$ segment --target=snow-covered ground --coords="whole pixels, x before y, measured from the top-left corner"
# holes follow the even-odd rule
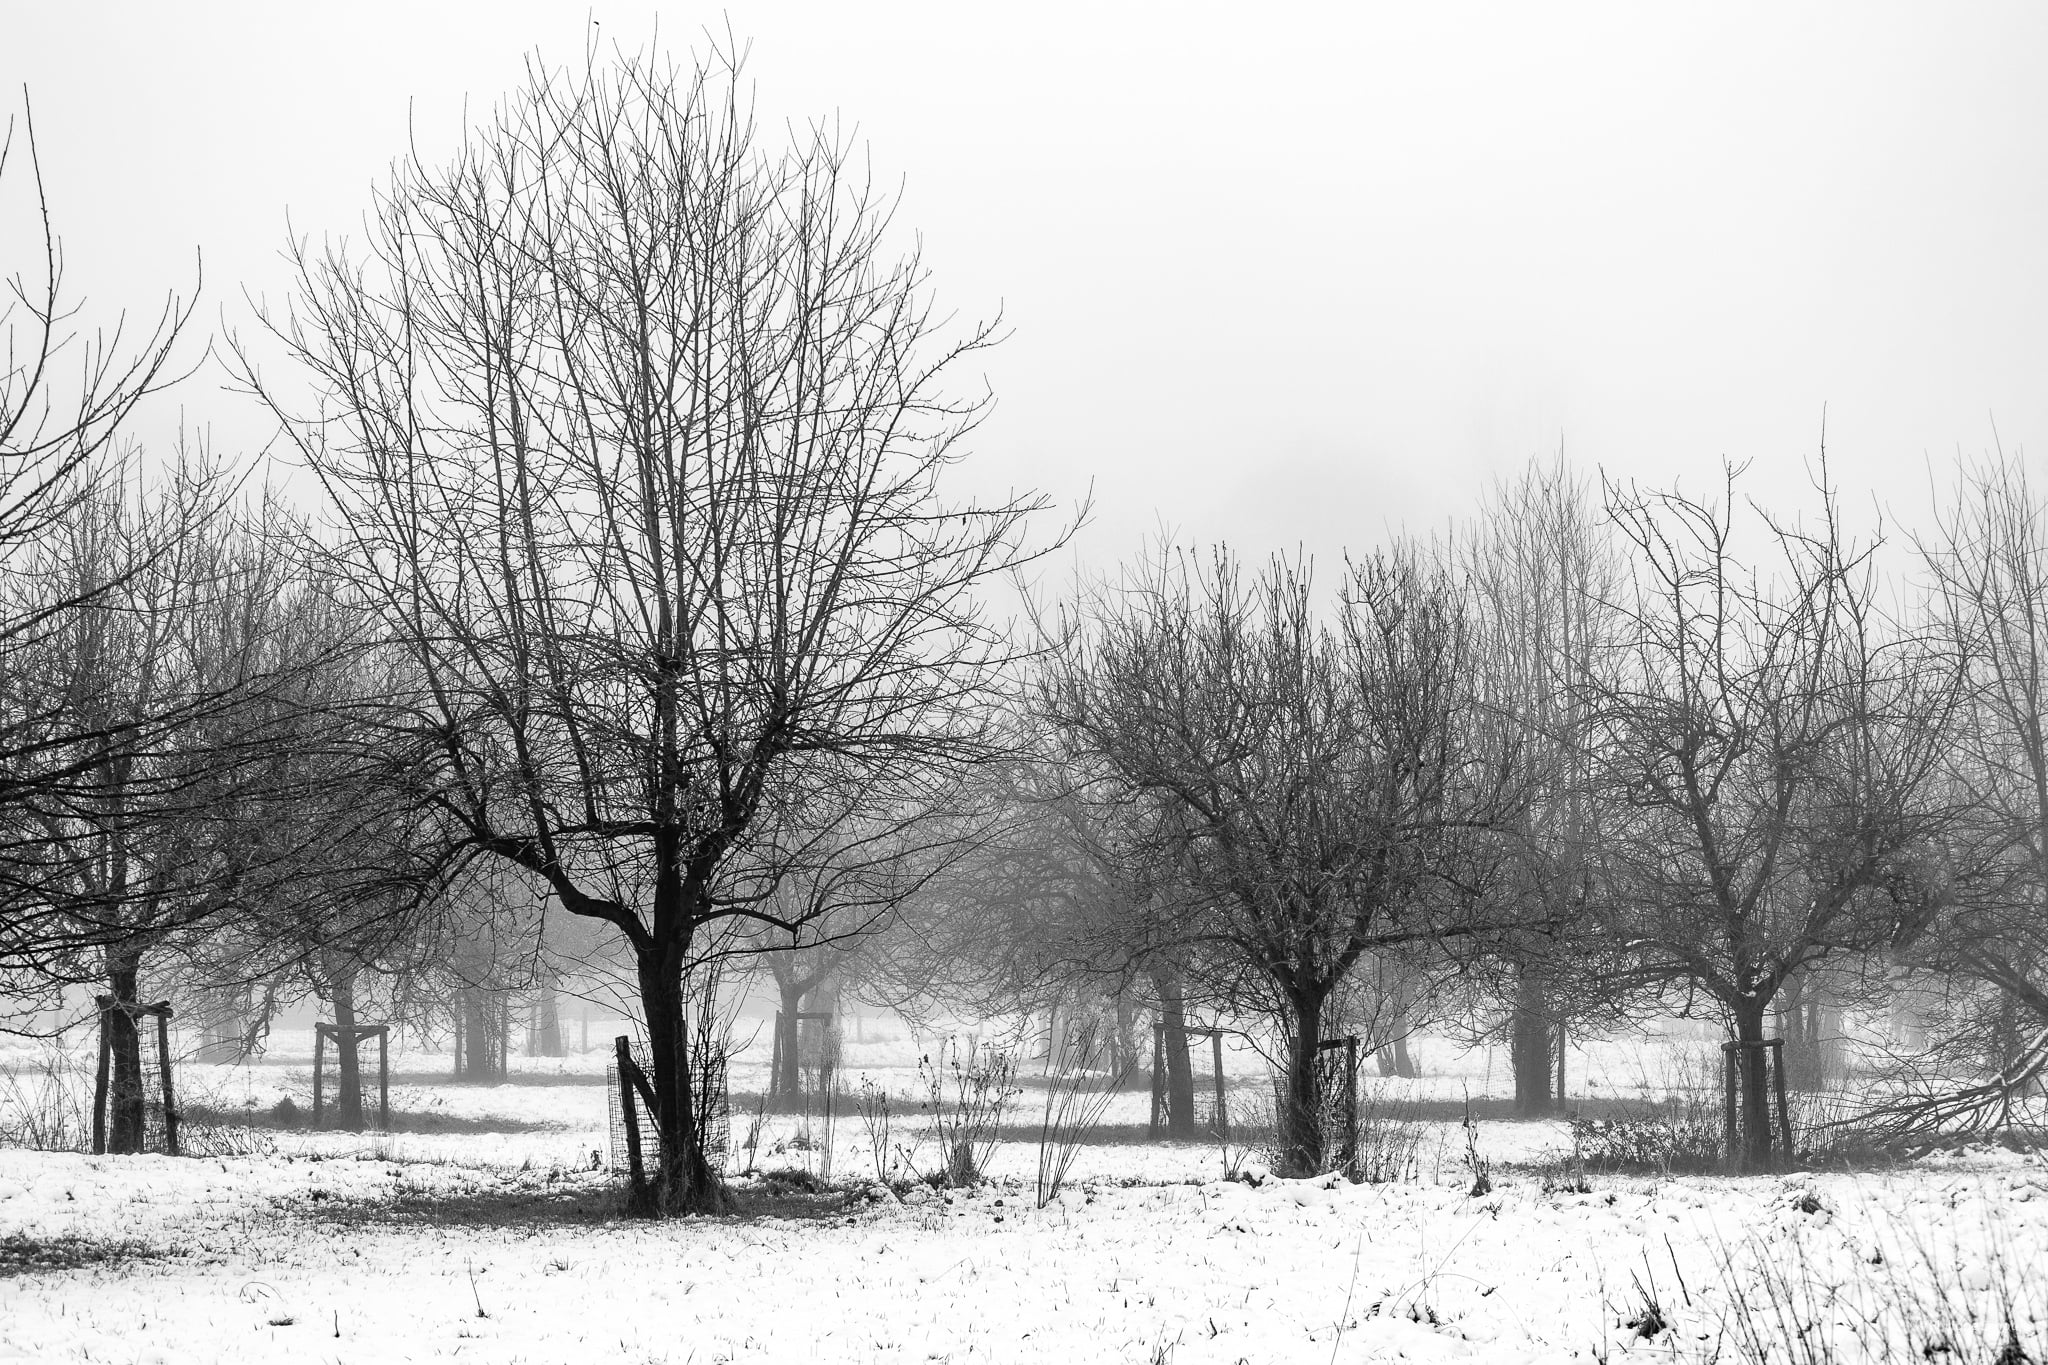
[[[1800,1359],[1992,1360],[2011,1323],[2032,1360],[2048,1358],[2048,1168],[2028,1154],[1980,1149],[1877,1172],[1752,1178],[1592,1176],[1590,1194],[1561,1190],[1551,1160],[1568,1144],[1562,1125],[1481,1121],[1476,1138],[1495,1188],[1475,1198],[1462,1128],[1429,1112],[1418,1133],[1414,1180],[1395,1184],[1222,1180],[1233,1153],[1218,1145],[1144,1142],[1145,1095],[1118,1097],[1057,1200],[1036,1206],[1038,1087],[1019,1095],[988,1186],[971,1193],[913,1192],[902,1202],[875,1183],[872,1144],[857,1111],[834,1110],[830,1183],[813,1193],[802,1176],[741,1177],[735,1214],[649,1225],[616,1217],[617,1183],[590,1164],[607,1147],[603,1053],[526,1062],[505,1086],[450,1086],[439,1059],[402,1053],[394,1059],[394,1133],[349,1135],[264,1126],[279,1099],[309,1099],[309,1061],[285,1038],[257,1067],[182,1069],[187,1102],[249,1123],[193,1132],[197,1145],[231,1154],[173,1159],[0,1150],[0,1359],[160,1361],[1239,1361],[1743,1359],[1749,1338],[1807,1329]],[[921,1039],[849,1044],[848,1081],[867,1075],[895,1093],[889,1159],[934,1157],[914,1101]],[[762,1115],[752,1163],[766,1172],[823,1172],[825,1115]],[[1486,1092],[1445,1055],[1403,1093],[1439,1100]],[[747,1165],[748,1105],[733,1113],[734,1168]],[[1230,1066],[1247,1101],[1260,1087],[1250,1062]],[[735,1069],[736,1091],[759,1088],[757,1057]]]

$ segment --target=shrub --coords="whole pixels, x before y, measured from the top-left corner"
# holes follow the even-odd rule
[[[28,1066],[0,1072],[0,1146],[20,1147],[43,1151],[88,1151],[91,1145],[91,1095],[94,1081],[84,1062],[67,1049],[51,1043]]]
[[[962,1055],[957,1049],[949,1059],[947,1046],[941,1044],[936,1062],[930,1055],[920,1058],[919,1071],[925,1086],[940,1154],[940,1166],[926,1177],[933,1182],[959,1189],[979,1184],[999,1139],[1000,1121],[1009,1101],[1020,1092],[1014,1084],[1015,1063],[1009,1052],[982,1051],[970,1043]]]
[[[1123,1083],[1124,1077],[1103,1076],[1098,1088],[1088,1089],[1106,1047],[1100,1047],[1092,1024],[1062,1044],[1048,1078],[1046,1106],[1040,1133],[1036,1190],[1038,1207],[1042,1209],[1057,1197],[1077,1156],[1083,1133],[1094,1126]]]
[[[1355,1182],[1371,1184],[1408,1183],[1420,1179],[1420,1152],[1427,1126],[1422,1122],[1420,1101],[1385,1084],[1363,1088],[1359,1102],[1357,1142],[1348,1174]]]

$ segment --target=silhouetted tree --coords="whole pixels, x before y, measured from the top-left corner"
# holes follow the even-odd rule
[[[725,873],[764,824],[832,789],[860,808],[903,810],[987,748],[977,720],[1015,647],[985,620],[978,590],[1022,561],[1018,538],[1034,499],[987,506],[945,498],[939,485],[986,400],[948,398],[943,383],[994,331],[944,338],[917,257],[888,258],[889,203],[863,180],[850,144],[828,125],[798,129],[786,149],[769,147],[753,125],[736,57],[718,51],[691,69],[643,52],[566,75],[539,69],[443,169],[408,159],[377,200],[364,257],[300,251],[298,296],[274,331],[319,385],[324,415],[286,424],[343,514],[359,574],[418,676],[413,735],[435,751],[438,807],[455,841],[539,876],[565,911],[606,922],[631,946],[649,1038],[661,1153],[656,1204],[681,1211],[719,1200],[691,1114],[684,974],[703,932],[727,917],[770,919],[761,885],[730,889]]]

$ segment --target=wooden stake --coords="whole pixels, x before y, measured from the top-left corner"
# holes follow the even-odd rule
[[[1229,1123],[1223,1065],[1221,1029],[1211,1031],[1212,1055],[1215,1095],[1216,1130],[1220,1140],[1227,1140],[1229,1136]]]
[[[1784,1151],[1785,1164],[1789,1167],[1794,1159],[1794,1135],[1789,1113],[1784,1058],[1784,1039],[1771,1039],[1768,1045],[1772,1050],[1776,1097],[1778,1104],[1780,1133]]]
[[[168,1025],[173,1010],[167,1002],[161,1002],[155,1008],[159,1041],[159,1062],[162,1090],[166,1149],[170,1156],[180,1155],[177,1113],[174,1094],[172,1065],[168,1037]]]
[[[1742,1155],[1738,1150],[1738,1119],[1737,1114],[1739,1061],[1738,1056],[1739,1042],[1731,1041],[1723,1044],[1724,1060],[1724,1136],[1725,1148],[1724,1159],[1727,1164],[1738,1165],[1742,1162]]]
[[[316,1050],[313,1080],[313,1127],[320,1128],[323,1103],[323,1077],[324,1055],[328,1025],[316,1023]]]
[[[101,996],[96,998],[99,1008],[99,1036],[100,1042],[95,1089],[93,1120],[93,1151],[95,1155],[105,1155],[107,1107],[110,1061],[110,1041],[107,1031],[106,1015],[111,997]]]
[[[1148,1126],[1148,1140],[1157,1140],[1166,1102],[1166,1074],[1163,1024],[1154,1023],[1154,1040],[1151,1114]]]
[[[627,1142],[630,1178],[636,1198],[644,1194],[645,1176],[634,1093],[634,1082],[638,1068],[631,1057],[629,1037],[621,1035],[616,1039],[615,1050],[622,1118]]]

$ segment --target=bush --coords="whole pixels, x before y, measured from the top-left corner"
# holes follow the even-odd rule
[[[1654,1081],[1645,1075],[1638,1084],[1644,1092],[1661,1091],[1663,1099],[1618,1103],[1616,1112],[1602,1117],[1568,1114],[1575,1165],[1581,1173],[1587,1169],[1667,1173],[1703,1173],[1719,1169],[1724,1156],[1725,1135],[1719,1051],[1702,1051],[1670,1059]]]
[[[1580,1170],[1647,1171],[1662,1173],[1705,1173],[1719,1168],[1723,1155],[1722,1121],[1718,1111],[1704,1117],[1683,1105],[1675,1113],[1648,1112],[1609,1118],[1590,1118],[1575,1114],[1569,1116],[1574,1160]]]
[[[61,1046],[50,1044],[28,1065],[0,1072],[0,1145],[43,1151],[89,1151],[91,1144],[91,1101],[93,1078],[83,1061]]]
[[[1131,1072],[1112,1077],[1105,1072],[1110,1050],[1098,1037],[1092,1024],[1059,1045],[1055,1065],[1048,1066],[1046,1106],[1040,1132],[1036,1192],[1038,1208],[1044,1208],[1058,1196],[1077,1157],[1084,1133],[1094,1127]],[[1099,1068],[1104,1072],[1099,1084],[1094,1079]]]
[[[929,1098],[925,1106],[932,1113],[941,1164],[923,1177],[934,1184],[957,1188],[973,1187],[982,1180],[999,1138],[1001,1117],[1010,1100],[1022,1091],[1014,1085],[1015,1063],[1009,1052],[979,1050],[971,1043],[963,1053],[956,1051],[950,1058],[944,1044],[937,1050],[938,1060],[929,1055],[920,1058],[919,1071]]]
[[[1421,1121],[1421,1101],[1386,1084],[1364,1087],[1360,1096],[1356,1148],[1349,1175],[1355,1182],[1371,1184],[1408,1183],[1420,1179],[1420,1153],[1427,1126]]]
[[[276,1140],[268,1132],[238,1124],[216,1124],[189,1122],[180,1127],[181,1150],[187,1155],[201,1157],[265,1157],[277,1154]]]

